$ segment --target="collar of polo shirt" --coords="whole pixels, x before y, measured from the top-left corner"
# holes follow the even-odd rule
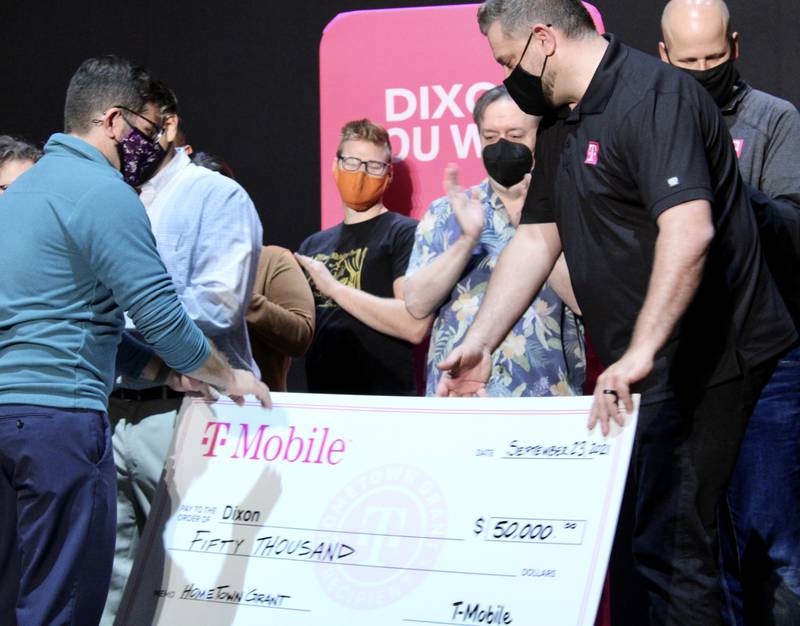
[[[619,70],[628,54],[627,49],[622,47],[616,37],[610,34],[602,35],[609,41],[609,45],[584,95],[568,117],[567,121],[577,122],[582,115],[598,114],[603,112],[616,84]]]

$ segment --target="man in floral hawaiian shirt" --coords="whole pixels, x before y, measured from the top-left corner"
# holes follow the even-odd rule
[[[419,319],[435,312],[427,363],[426,395],[434,396],[441,374],[436,365],[461,343],[481,304],[493,269],[500,254],[516,230],[529,184],[538,118],[523,113],[511,99],[503,85],[486,92],[476,103],[473,114],[479,130],[484,164],[490,177],[465,193],[459,186],[457,169],[452,165],[447,168],[444,182],[447,195],[433,202],[417,227],[414,246],[406,275],[405,300],[409,312]],[[585,372],[585,357],[582,325],[573,310],[577,311],[563,258],[545,285],[493,355],[493,370],[486,389],[490,396],[576,395],[580,394]]]

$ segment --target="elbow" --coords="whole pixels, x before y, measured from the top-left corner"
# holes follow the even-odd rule
[[[406,280],[403,292],[403,298],[407,312],[416,320],[422,320],[432,312],[425,310],[421,297],[419,297],[419,290],[415,288],[413,277]]]
[[[715,236],[715,226],[709,219],[709,222],[696,230],[693,234],[694,246],[699,259],[704,260],[711,246]]]
[[[408,326],[404,339],[409,342],[415,345],[422,343],[427,336],[431,321],[430,317],[427,316],[421,319],[416,319],[410,324]]]
[[[671,210],[665,214],[670,220],[664,224],[659,224],[659,232],[656,242],[656,264],[663,264],[667,262],[676,263],[687,270],[702,267],[715,237],[715,226],[710,216],[690,216],[695,219],[683,219],[685,212],[679,212],[674,216],[670,216]],[[685,205],[690,207],[694,205]]]
[[[405,306],[408,314],[416,320],[421,321],[430,315],[431,311],[426,310],[418,300],[407,295],[405,297]]]
[[[304,355],[310,347],[313,339],[314,333],[313,324],[308,320],[304,320],[304,325],[298,334],[295,342],[290,346],[288,346],[287,355],[293,358],[298,358]]]
[[[672,257],[677,254],[678,257],[701,259],[705,257],[715,236],[715,227],[711,203],[705,200],[697,200],[682,204],[664,211],[657,219],[657,224],[659,231],[656,243],[657,255],[660,247],[662,253]]]
[[[715,236],[716,232],[715,226],[713,222],[709,220],[703,229],[701,229],[700,238],[701,238],[705,248],[708,248],[711,244]]]
[[[435,312],[438,306],[431,306],[431,302],[427,302],[419,290],[410,289],[407,285],[403,295],[403,299],[407,313],[416,320],[424,323],[426,331],[430,316]]]
[[[189,310],[190,314],[206,336],[212,337],[231,332],[236,330],[242,325],[243,306],[231,296],[213,301],[208,301]]]

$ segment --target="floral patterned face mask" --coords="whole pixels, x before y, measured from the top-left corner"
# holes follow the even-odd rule
[[[166,156],[166,152],[159,143],[161,132],[153,139],[149,138],[135,126],[131,125],[132,131],[117,146],[124,180],[130,185],[138,188],[153,176],[158,166]]]

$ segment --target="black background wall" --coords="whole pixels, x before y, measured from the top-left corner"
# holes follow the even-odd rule
[[[63,97],[70,75],[84,57],[113,52],[147,65],[174,88],[180,100],[186,130],[194,147],[220,154],[230,162],[262,214],[266,242],[293,247],[319,226],[318,153],[318,47],[323,27],[339,12],[362,9],[456,3],[439,0],[246,1],[210,2],[201,0],[96,2],[92,1],[2,0],[0,9],[0,131],[43,141],[62,126]],[[741,73],[755,85],[800,105],[800,60],[796,44],[800,26],[798,0],[730,1],[735,27],[742,35]],[[659,36],[659,16],[664,3],[654,0],[595,0],[609,29],[631,45],[654,53]]]

